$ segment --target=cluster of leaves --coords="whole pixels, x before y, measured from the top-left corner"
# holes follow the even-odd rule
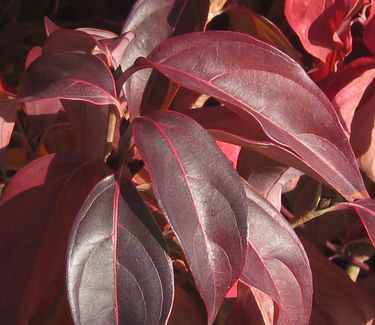
[[[45,18],[45,41],[28,52],[20,83],[12,88],[2,77],[0,88],[0,161],[3,181],[0,208],[0,320],[5,324],[289,324],[372,324],[375,318],[374,301],[375,282],[373,250],[375,242],[374,158],[375,6],[368,0],[271,1],[267,12],[255,12],[257,1],[159,0],[137,0],[127,16],[120,33],[89,27],[73,29],[61,27]],[[278,23],[278,28],[266,16]]]

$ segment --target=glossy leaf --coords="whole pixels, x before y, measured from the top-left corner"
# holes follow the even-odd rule
[[[45,54],[33,62],[24,74],[20,85],[19,100],[23,102],[35,101],[35,100],[59,98],[60,99],[82,100],[98,105],[117,104],[114,82],[113,78],[109,70],[102,61],[94,56],[87,54],[64,52],[57,51]]]
[[[70,229],[79,210],[87,195],[104,174],[103,165],[91,162],[82,154],[78,152],[66,152],[58,154],[47,155],[30,163],[19,171],[12,179],[2,197],[0,205],[0,284],[2,289],[0,293],[0,319],[7,324],[24,324],[28,322],[36,310],[42,297],[47,289],[60,273],[64,271],[66,260],[66,251]]]
[[[67,282],[69,299],[75,324],[165,324],[171,311],[174,291],[173,284],[173,273],[171,261],[163,249],[161,235],[156,232],[150,213],[130,181],[117,181],[114,176],[108,176],[95,187],[88,197],[80,211],[72,230],[68,252]]]
[[[272,298],[278,306],[274,316],[274,324],[309,324],[312,300],[312,280],[309,262],[303,247],[293,230],[281,215],[265,200],[258,195],[249,185],[245,184],[248,208],[248,216],[247,220],[249,229],[246,262],[240,280],[249,286],[257,289]]]
[[[317,0],[312,2],[308,2],[303,0],[286,0],[285,5],[285,15],[289,23],[300,39],[303,46],[308,52],[325,63],[329,54],[336,51],[342,57],[351,51],[352,41],[350,30],[350,19],[357,11],[363,0]]]
[[[173,112],[158,112],[146,117],[138,118],[134,121],[135,142],[142,156],[151,175],[155,195],[164,213],[181,244],[199,292],[204,300],[210,325],[213,321],[227,292],[240,275],[244,262],[247,230],[246,219],[247,210],[244,193],[238,176],[229,162],[218,149],[213,139],[194,121],[179,113]]]
[[[352,150],[332,105],[319,89],[304,72],[300,66],[278,50],[247,35],[237,33],[214,31],[216,32],[193,33],[173,38],[164,42],[151,53],[147,60],[142,59],[137,63],[153,66],[173,81],[185,87],[214,97],[243,118],[247,122],[255,118],[270,139],[275,143],[288,148],[296,154],[305,162],[311,165],[322,178],[350,201],[367,196]]]
[[[141,56],[147,56],[158,44],[172,36],[203,29],[208,14],[209,6],[209,0],[155,0],[151,1],[143,0],[138,0],[134,5],[125,23],[122,28],[122,33],[130,31],[135,32],[135,38],[129,45],[126,50],[121,63],[121,67],[123,71],[132,66],[135,60]],[[155,72],[151,75],[151,70],[146,70],[137,72],[126,82],[124,90],[127,98],[130,111],[131,118],[138,116],[142,112],[147,112],[152,111],[152,108],[159,109],[163,101],[163,96],[159,97],[161,92],[164,96],[167,93],[169,85],[167,80]],[[146,92],[146,86],[149,81],[149,86]],[[163,87],[159,84],[163,82]]]
[[[364,25],[363,34],[363,40],[368,49],[373,53],[371,54],[375,54],[375,47],[374,43],[375,37],[375,7],[373,6],[372,5],[370,14],[366,21]]]
[[[369,297],[366,293],[353,283],[345,273],[336,265],[331,262],[324,256],[307,240],[303,239],[302,241],[308,255],[313,275],[314,291],[314,300],[311,323],[313,325],[327,324],[328,325],[348,325],[359,324],[368,325],[372,324],[375,317],[375,301]]]

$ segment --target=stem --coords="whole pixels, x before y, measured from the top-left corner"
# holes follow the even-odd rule
[[[353,282],[357,282],[356,281],[359,275],[361,268],[365,270],[369,266],[363,263],[369,260],[374,253],[374,250],[372,246],[366,243],[356,243],[358,244],[353,244],[350,250],[351,256],[351,258],[346,268],[346,272]]]
[[[335,210],[335,206],[332,206],[327,208],[315,211],[310,211],[302,215],[295,218],[290,221],[290,226],[291,224],[292,228],[295,228],[315,218],[328,212],[333,211]]]
[[[114,136],[116,124],[116,116],[115,112],[111,109],[110,109],[108,117],[108,126],[106,142],[106,148],[104,161],[106,162],[111,152],[113,139],[114,139]]]

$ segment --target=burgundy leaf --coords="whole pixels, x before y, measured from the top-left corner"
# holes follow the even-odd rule
[[[143,0],[138,0],[134,5],[122,29],[123,32],[131,31],[135,33],[135,39],[130,43],[125,52],[121,66],[123,71],[132,66],[135,60],[141,56],[147,56],[158,44],[172,36],[203,29],[208,14],[209,4],[209,0],[155,0],[151,1]],[[159,73],[153,73],[150,79],[151,69],[137,72],[126,82],[124,90],[128,101],[131,119],[138,116],[141,111],[149,111],[160,108],[165,95],[157,96],[161,93],[166,94],[168,90],[168,83]],[[151,84],[145,92],[146,86],[149,80]],[[159,84],[163,81],[163,86]]]
[[[323,324],[332,325],[351,325],[355,324],[372,325],[375,317],[375,301],[368,296],[364,291],[354,284],[344,272],[336,265],[331,262],[323,255],[318,250],[313,244],[304,239],[302,241],[307,253],[310,263],[312,271],[314,287],[314,300],[311,321],[311,325],[319,325]]]
[[[375,246],[375,199],[365,199],[363,200],[359,200],[355,202],[351,202],[340,203],[335,205],[335,210],[340,210],[350,208],[354,209],[357,213],[361,220],[373,245]]]
[[[43,54],[54,51],[64,51],[90,54],[97,45],[96,41],[93,37],[86,33],[81,31],[62,28],[59,28],[50,34],[46,40],[43,46]]]
[[[47,36],[48,36],[58,29],[61,28],[57,25],[51,20],[47,17],[44,17],[44,28]]]
[[[283,191],[297,182],[299,178],[303,173],[291,167],[285,166],[276,161],[254,151],[242,149],[239,156],[238,161],[237,170],[242,177],[246,179],[251,186],[262,196],[268,200],[279,212],[281,208],[281,196]]]
[[[154,192],[159,204],[177,236],[180,241],[198,289],[206,305],[209,324],[213,322],[220,306],[226,294],[232,285],[240,276],[243,266],[246,249],[246,237],[247,231],[246,218],[247,210],[244,193],[240,179],[231,165],[217,147],[214,140],[207,134],[205,130],[192,120],[179,113],[173,112],[158,112],[145,117],[134,119],[135,142],[151,174]]]
[[[114,176],[109,176],[100,182],[90,194],[79,213],[73,228],[68,249],[68,266],[67,270],[68,292],[73,318],[76,324],[165,324],[171,311],[174,291],[173,284],[173,271],[171,261],[164,251],[161,235],[156,232],[150,213],[130,181],[122,181],[119,185]]]
[[[105,175],[102,164],[91,162],[79,152],[64,152],[66,153],[48,155],[29,163],[14,176],[7,187],[0,204],[0,283],[1,287],[0,300],[0,320],[6,324],[23,324],[27,323],[36,310],[44,293],[60,273],[64,271],[66,251],[70,229],[79,210],[87,195],[97,182]]]
[[[361,58],[351,62],[335,74],[327,81],[321,85],[321,87],[330,100],[343,121],[350,134],[352,121],[355,112],[365,92],[369,85],[375,77],[375,58],[368,58]]]
[[[247,35],[231,32],[214,31],[214,32],[193,33],[180,36],[165,41],[150,54],[147,60],[141,59],[138,64],[152,66],[180,85],[216,98],[247,121],[256,119],[270,139],[274,142],[290,149],[304,161],[313,167],[322,178],[350,201],[368,196],[356,163],[352,150],[334,109],[327,98],[306,74],[300,66],[280,51]]]
[[[42,55],[43,51],[43,48],[38,46],[34,46],[29,52],[26,58],[25,63],[25,69],[27,69],[31,64],[33,62]]]
[[[57,98],[62,99],[83,100],[99,105],[113,104],[118,105],[116,97],[114,82],[111,72],[100,59],[92,55],[86,54],[55,51],[43,55],[31,64],[28,70],[26,70],[20,84],[19,100],[23,102],[35,101],[36,100]]]
[[[312,2],[301,0],[286,0],[285,5],[285,15],[292,28],[298,35],[304,48],[311,54],[319,59],[323,62],[326,62],[328,55],[335,51],[342,57],[351,52],[352,40],[350,30],[350,21],[353,15],[357,12],[359,7],[362,3],[362,0],[316,0]]]
[[[123,59],[124,53],[129,43],[134,37],[134,33],[128,32],[113,38],[109,38],[97,40],[98,46],[103,53],[110,59],[111,64],[116,70],[119,66]]]
[[[255,120],[248,120],[246,121],[227,108],[223,106],[221,107],[205,107],[202,109],[195,109],[181,110],[184,114],[194,119],[207,130],[216,139],[222,141],[229,142],[254,151],[279,162],[287,166],[292,166],[297,169],[322,182],[326,182],[309,163],[300,159],[297,155],[281,146],[271,142],[259,125]]]
[[[279,305],[274,317],[275,324],[308,324],[310,316],[312,299],[312,281],[309,263],[303,247],[295,233],[283,217],[265,200],[258,195],[249,185],[244,183],[247,197],[248,211],[248,244],[246,262],[240,280],[249,286],[254,287],[272,298]]]
[[[6,100],[2,99],[0,102],[0,168],[4,168],[5,158],[5,154],[6,148],[10,141],[13,130],[17,115],[17,106],[14,100]]]
[[[91,159],[103,159],[108,152],[107,134],[108,132],[108,121],[110,109],[109,105],[98,106],[89,102],[85,102],[66,100],[62,100],[62,103],[70,121],[75,137],[78,149],[86,153]]]

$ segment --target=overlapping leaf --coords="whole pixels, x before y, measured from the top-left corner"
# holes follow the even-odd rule
[[[17,106],[14,100],[0,100],[0,168],[4,168],[5,151],[10,141],[17,114]]]
[[[164,74],[173,81],[185,87],[214,97],[224,103],[246,121],[256,119],[270,139],[275,143],[288,148],[300,157],[300,159],[311,165],[322,178],[350,201],[367,196],[353,153],[335,112],[329,101],[314,83],[310,80],[301,67],[288,57],[274,48],[249,36],[237,33],[215,31],[217,32],[192,33],[169,39],[155,49],[146,60],[142,58],[138,63],[145,66],[152,66]]]
[[[32,162],[18,172],[12,179],[2,197],[0,208],[0,281],[1,288],[0,297],[0,321],[9,324],[25,324],[30,320],[47,288],[51,285],[59,274],[64,271],[66,251],[70,229],[79,210],[87,195],[104,174],[103,165],[88,161],[83,154],[77,152],[64,152],[66,153],[48,155]]]
[[[135,60],[141,56],[147,56],[158,44],[172,36],[203,29],[208,14],[209,4],[209,0],[184,0],[180,1],[174,0],[155,0],[151,1],[143,0],[138,0],[134,5],[121,31],[126,32],[131,31],[135,33],[135,39],[130,43],[125,52],[121,65],[123,71],[132,66]],[[153,109],[159,109],[168,90],[168,82],[159,74],[154,72],[151,76],[151,70],[146,70],[135,73],[126,83],[125,89],[130,111],[131,118],[138,116],[141,112],[151,111]],[[155,85],[157,85],[157,91],[155,91]],[[149,84],[146,90],[147,82]]]
[[[331,325],[349,325],[358,324],[369,325],[373,323],[375,316],[374,300],[369,297],[366,293],[353,283],[345,273],[336,265],[331,262],[316,249],[313,244],[304,239],[302,241],[308,255],[313,275],[314,291],[314,301],[311,320],[311,325],[319,325],[324,324]]]
[[[209,324],[213,322],[220,306],[227,292],[240,275],[243,267],[246,249],[247,226],[246,221],[247,209],[244,192],[239,178],[230,163],[223,155],[217,147],[213,139],[196,123],[182,114],[173,112],[158,112],[146,117],[134,119],[135,142],[150,172],[153,182],[153,188],[158,202],[180,241],[198,289],[206,305]]]
[[[110,71],[104,63],[98,58],[90,54],[73,53],[62,51],[55,51],[43,55],[33,62],[24,74],[20,84],[19,100],[25,102],[37,100],[57,98],[62,99],[81,100],[90,102],[99,105],[113,104],[117,105],[116,94],[113,77]]]
[[[289,23],[293,29],[298,35],[304,47],[309,53],[318,58],[323,62],[326,62],[327,58],[332,52],[337,52],[342,57],[351,51],[352,41],[350,30],[350,20],[364,1],[360,0],[316,0],[312,2],[301,0],[286,0],[285,5],[285,15]]]
[[[68,250],[68,267],[67,272],[68,292],[73,318],[76,324],[165,324],[170,314],[173,298],[173,273],[171,261],[163,249],[163,243],[161,237],[157,232],[150,213],[130,181],[117,182],[114,176],[109,176],[96,186],[87,199],[80,212],[73,227]]]
[[[248,216],[247,220],[249,229],[246,262],[240,280],[249,286],[257,289],[272,298],[278,306],[274,315],[274,324],[309,324],[312,300],[312,280],[309,262],[303,247],[296,235],[285,220],[267,201],[262,198],[248,185],[244,183],[247,197],[248,211]]]

